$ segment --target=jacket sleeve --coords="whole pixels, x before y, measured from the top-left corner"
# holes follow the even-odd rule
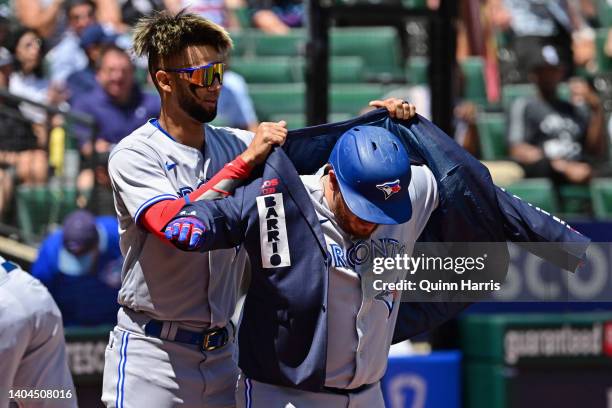
[[[546,260],[563,269],[574,272],[586,259],[586,253],[590,239],[572,228],[564,221],[528,203],[496,186],[497,199],[503,216],[502,221],[506,239],[516,243],[532,253]],[[545,245],[538,245],[533,243],[548,243]]]
[[[238,188],[233,196],[229,196],[225,198],[216,200],[207,200],[195,201],[185,205],[176,215],[175,218],[190,216],[195,217],[202,221],[206,229],[203,234],[204,238],[204,242],[200,251],[205,252],[210,250],[235,247],[244,241],[245,226],[247,222],[246,215],[243,215],[243,204],[245,188]]]
[[[466,302],[401,302],[392,341],[393,344],[406,340],[435,328],[458,314],[471,304]]]

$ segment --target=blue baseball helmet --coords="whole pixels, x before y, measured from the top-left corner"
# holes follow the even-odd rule
[[[411,179],[411,170],[409,156],[401,141],[394,135],[384,128],[373,126],[358,126],[347,131],[340,137],[332,151],[329,162],[333,168],[345,202],[353,214],[363,220],[378,224],[399,224],[407,222],[412,217],[412,207],[408,189]]]

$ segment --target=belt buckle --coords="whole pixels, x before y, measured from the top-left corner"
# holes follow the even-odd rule
[[[222,347],[227,344],[228,338],[227,330],[221,329],[216,329],[205,334],[203,339],[202,346],[203,351],[212,351]],[[211,345],[211,337],[218,335],[219,334],[223,335],[222,340],[219,345]]]

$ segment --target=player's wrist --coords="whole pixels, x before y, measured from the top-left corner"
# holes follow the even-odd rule
[[[256,155],[252,153],[249,149],[247,149],[241,154],[236,158],[236,161],[240,161],[240,163],[236,163],[241,165],[245,170],[250,172],[250,170],[256,166],[258,164]]]

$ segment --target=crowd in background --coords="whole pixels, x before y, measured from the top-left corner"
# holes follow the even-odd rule
[[[559,0],[555,1],[523,0],[491,0],[485,22],[491,27],[484,32],[499,33],[507,38],[508,46],[514,54],[514,78],[507,78],[514,82],[529,82],[535,84],[537,95],[515,99],[508,112],[507,139],[510,149],[510,157],[522,166],[527,177],[550,177],[557,183],[585,184],[597,174],[596,167],[608,158],[606,150],[607,142],[605,121],[602,101],[593,85],[593,76],[597,73],[595,29],[601,27],[597,12],[597,2],[589,0]],[[559,87],[562,81],[568,81],[570,95],[567,101],[561,98]],[[608,34],[604,50],[608,57],[612,56],[612,29]],[[485,44],[485,58],[490,59],[496,55],[488,55]],[[490,65],[496,66],[493,60]]]
[[[6,121],[0,141],[0,214],[6,223],[6,212],[10,205],[15,184],[36,186],[48,183],[55,163],[49,163],[52,129],[62,126],[69,130],[64,146],[79,149],[80,163],[76,185],[79,192],[79,205],[85,208],[94,196],[98,213],[113,214],[112,200],[109,200],[110,189],[98,189],[100,185],[109,187],[104,175],[104,162],[113,145],[150,118],[158,115],[160,102],[157,94],[153,89],[142,61],[132,58],[130,29],[140,17],[164,9],[177,12],[183,9],[200,14],[230,29],[239,27],[228,5],[223,0],[185,1],[180,0],[152,1],[35,0],[31,1],[16,0],[0,19],[0,88],[27,101],[4,98],[3,104],[5,108],[0,120]],[[229,70],[224,77],[224,88],[219,101],[219,116],[224,124],[254,131],[258,123],[244,78]],[[93,123],[76,122],[66,127],[67,117],[57,111],[89,115]],[[57,175],[64,169],[55,168]]]
[[[57,231],[44,242],[40,255],[56,266],[38,264],[36,275],[50,287],[62,291],[55,296],[67,307],[62,311],[76,324],[88,324],[68,312],[78,300],[72,300],[63,289],[83,276],[96,275],[97,283],[86,279],[85,285],[92,291],[116,290],[118,286],[116,261],[120,256],[117,250],[108,256],[109,267],[101,267],[99,261],[109,245],[116,249],[118,244],[107,219],[94,217],[115,216],[106,163],[109,152],[118,141],[158,113],[160,101],[148,78],[146,65],[132,56],[130,30],[140,17],[165,9],[175,13],[184,9],[201,15],[233,31],[256,28],[270,35],[286,35],[306,21],[301,0],[84,0],[16,0],[0,9],[0,106],[0,216],[4,223],[14,224],[14,214],[11,209],[15,186],[44,186],[55,177],[66,176],[65,162],[56,160],[53,148],[57,129],[67,129],[62,146],[78,151],[79,163],[74,172],[78,206],[88,210],[89,214],[66,219],[71,231],[76,229],[80,235],[70,238]],[[458,10],[457,62],[474,55],[482,57],[487,99],[492,105],[499,102],[503,85],[511,83],[534,83],[537,94],[516,99],[508,109],[506,127],[510,161],[503,171],[513,171],[521,177],[547,177],[557,185],[565,183],[585,185],[594,177],[608,175],[608,128],[605,108],[593,82],[597,67],[595,30],[603,27],[596,0],[461,0]],[[244,78],[230,70],[225,74],[218,112],[221,123],[253,131],[259,122]],[[478,158],[481,152],[476,120],[484,108],[461,97],[461,74],[457,69],[454,134],[458,142]],[[391,94],[415,102],[419,113],[429,116],[429,90],[399,87]],[[66,113],[84,114],[93,119],[92,125],[71,118]],[[612,37],[610,33],[603,48],[608,58],[612,58]],[[561,98],[558,91],[561,83],[568,83],[569,98]],[[87,305],[91,291],[70,291],[82,294],[80,302]],[[441,5],[435,0],[427,0],[424,4],[434,12]],[[103,309],[97,323],[115,319]],[[21,98],[13,99],[6,92]]]

